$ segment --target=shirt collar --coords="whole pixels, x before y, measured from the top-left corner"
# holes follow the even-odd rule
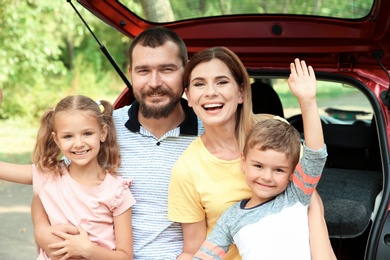
[[[187,99],[181,98],[180,102],[183,109],[186,115],[185,119],[184,120],[178,127],[180,127],[180,134],[183,135],[192,135],[197,136],[198,134],[198,122],[197,117],[192,108],[191,109],[188,105]],[[139,122],[138,117],[139,103],[138,101],[134,101],[130,107],[128,111],[129,118],[125,125],[126,128],[133,132],[139,132],[140,130],[141,125]]]

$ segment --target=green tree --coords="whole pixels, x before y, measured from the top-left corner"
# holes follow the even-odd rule
[[[21,1],[16,5],[12,0],[0,0],[0,23],[3,27],[0,31],[0,41],[2,45],[0,51],[0,86],[3,90],[5,96],[2,107],[1,117],[18,116],[27,116],[38,117],[47,106],[52,106],[60,98],[67,94],[81,93],[81,88],[86,95],[86,91],[95,92],[92,87],[101,88],[101,94],[109,90],[108,86],[114,76],[114,82],[118,82],[118,78],[107,60],[100,51],[99,47],[75,13],[67,1],[32,0],[28,1]],[[121,65],[126,66],[126,50],[129,40],[103,23],[78,4],[79,12],[90,21],[91,27],[102,34],[104,39],[111,39],[110,45],[116,48]],[[80,84],[88,86],[85,90]]]

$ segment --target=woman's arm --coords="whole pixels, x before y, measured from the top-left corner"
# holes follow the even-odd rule
[[[64,241],[50,245],[49,248],[53,249],[57,249],[57,251],[50,254],[55,256],[64,255],[60,260],[79,255],[91,260],[95,260],[118,259],[129,260],[133,259],[133,241],[131,217],[132,211],[130,207],[128,210],[118,216],[114,217],[115,240],[116,246],[116,250],[111,250],[104,248],[89,240],[87,232],[80,227],[78,229],[80,235],[70,235],[63,232],[55,232],[53,233],[64,240]]]
[[[309,224],[310,244],[311,254],[313,260],[333,260],[337,259],[335,255],[329,239],[328,231],[324,217],[324,210],[322,201],[317,191],[315,191],[312,196],[311,202],[309,206],[308,215]]]
[[[206,220],[201,220],[203,221],[192,223],[182,223],[183,233],[183,247],[182,254],[177,257],[177,260],[181,260],[192,259],[195,254],[200,248],[206,237],[207,230],[206,225]]]

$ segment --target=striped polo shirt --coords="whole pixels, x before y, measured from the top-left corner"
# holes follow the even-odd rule
[[[132,208],[132,218],[134,242],[134,259],[175,259],[181,253],[183,240],[181,227],[180,223],[174,223],[167,220],[168,200],[168,188],[170,179],[171,169],[178,158],[191,142],[204,131],[202,124],[188,104],[186,100],[182,99],[181,104],[186,114],[186,118],[177,128],[173,129],[158,139],[140,125],[138,118],[139,103],[135,101],[132,105],[121,108],[114,111],[114,122],[116,127],[121,156],[121,167],[118,171],[123,178],[133,180],[130,190],[137,202]]]

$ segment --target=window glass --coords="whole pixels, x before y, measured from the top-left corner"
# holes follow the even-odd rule
[[[321,81],[317,81],[317,101],[320,115],[326,117],[334,119],[334,122],[350,124],[356,121],[356,120],[371,121],[373,114],[372,106],[365,95],[359,90],[347,84],[337,82]],[[273,79],[272,82],[273,87],[278,94],[282,102],[285,116],[287,118],[301,113],[296,98],[291,93],[287,84],[287,79]]]
[[[374,0],[275,0],[271,1],[267,0],[203,0],[199,1],[187,0],[156,0],[152,1],[146,0],[121,0],[119,2],[141,18],[150,22],[163,23],[198,18],[234,15],[264,15],[268,14],[285,15],[303,15],[329,17],[347,19],[361,19],[367,16],[372,8]]]

